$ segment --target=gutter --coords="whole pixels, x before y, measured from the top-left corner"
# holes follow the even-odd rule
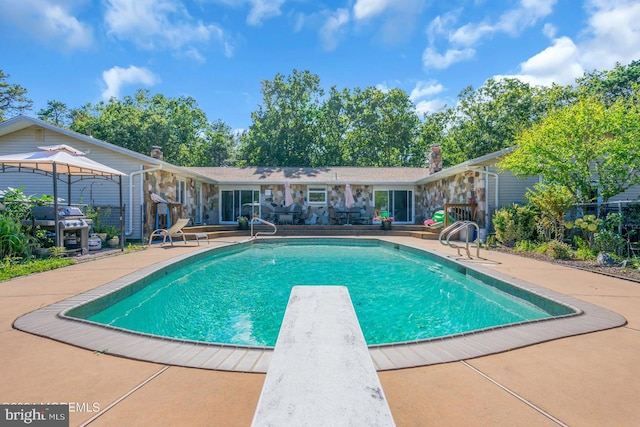
[[[128,175],[129,179],[129,217],[128,226],[124,236],[130,236],[133,232],[133,180],[136,175],[140,175],[140,193],[139,197],[140,202],[141,214],[142,215],[143,202],[144,198],[143,191],[144,177],[144,173],[157,171],[163,169],[163,164],[148,169],[144,169],[144,166],[141,166],[141,170],[132,172]],[[142,229],[141,231],[141,239],[142,237]]]

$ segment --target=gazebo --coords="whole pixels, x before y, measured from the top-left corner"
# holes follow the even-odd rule
[[[0,172],[18,172],[37,173],[53,177],[53,189],[55,224],[59,222],[58,202],[58,181],[67,182],[67,201],[71,201],[71,184],[84,179],[103,179],[117,183],[119,187],[120,221],[120,249],[124,249],[124,219],[122,213],[123,209],[122,178],[126,174],[110,167],[85,157],[85,153],[67,145],[59,145],[37,147],[42,151],[0,156]],[[63,235],[56,230],[56,246],[63,246]]]

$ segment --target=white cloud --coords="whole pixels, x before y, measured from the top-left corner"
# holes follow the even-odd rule
[[[233,53],[227,47],[228,41],[223,29],[214,24],[205,24],[200,21],[196,22],[190,15],[183,4],[176,0],[106,0],[105,22],[110,34],[121,40],[129,40],[144,49],[167,48],[178,50],[183,48],[190,49],[192,43],[207,44],[212,38],[225,47],[225,53],[228,57]]]
[[[250,0],[251,8],[247,18],[247,23],[254,26],[261,25],[263,20],[281,15],[280,7],[284,2],[284,0]]]
[[[396,0],[357,0],[353,8],[354,15],[355,19],[359,20],[364,19],[368,19],[380,14],[386,10],[389,7],[397,3]]]
[[[640,4],[635,1],[617,0],[589,0],[587,9],[590,14],[588,25],[581,33],[578,43],[565,36],[553,39],[556,31],[554,27],[545,25],[543,33],[552,39],[553,44],[522,63],[518,73],[506,77],[515,77],[531,84],[539,85],[564,84],[574,84],[576,78],[581,77],[585,71],[612,69],[617,63],[626,64],[640,57]]]
[[[429,113],[433,113],[437,112],[446,106],[446,102],[441,99],[434,99],[432,100],[427,100],[419,101],[416,105],[415,109],[417,114],[421,117]]]
[[[334,50],[337,46],[338,40],[344,33],[344,28],[350,19],[349,11],[346,9],[339,9],[328,17],[325,23],[320,30],[320,37],[323,45],[326,50]]]
[[[78,20],[73,14],[74,2],[65,2],[61,4],[52,4],[47,0],[23,0],[19,1],[0,1],[0,22],[7,26],[14,26],[22,32],[38,39],[43,43],[48,43],[61,47],[65,50],[85,49],[93,44],[93,31],[91,26]]]
[[[435,95],[442,92],[444,88],[441,84],[436,82],[418,81],[416,85],[408,97],[414,102],[418,101],[419,99]]]
[[[574,83],[575,79],[585,73],[579,62],[579,55],[578,48],[569,37],[562,37],[554,40],[553,45],[545,49],[532,57],[520,65],[520,73],[515,75],[503,76],[497,76],[497,78],[504,77],[516,78],[533,85],[539,85],[548,86],[554,83],[562,85],[566,85]]]
[[[477,50],[473,48],[485,38],[497,33],[506,33],[510,35],[517,35],[525,29],[534,25],[541,19],[549,15],[552,11],[557,0],[521,0],[518,6],[506,11],[493,23],[488,18],[476,23],[467,23],[457,28],[453,27],[457,21],[460,10],[450,12],[442,16],[438,16],[431,21],[427,29],[429,40],[429,45],[423,53],[423,63],[426,68],[446,68],[455,63],[473,58]],[[435,47],[437,40],[441,37],[445,38],[449,45],[445,54],[438,53]]]
[[[550,15],[557,0],[521,0],[521,6],[508,11],[502,15],[496,25],[496,29],[507,33],[513,35],[520,33],[523,29],[535,25],[540,19]]]
[[[601,70],[613,68],[617,62],[625,64],[632,60],[640,58],[640,2],[629,0],[593,0],[588,2],[591,15],[584,40],[580,45],[582,62],[587,69],[597,69]]]
[[[450,49],[446,51],[444,55],[440,54],[433,47],[427,47],[424,51],[422,57],[423,64],[426,69],[436,68],[437,69],[444,69],[455,63],[472,58],[475,54],[475,50],[470,48],[460,49]]]
[[[123,68],[115,66],[110,69],[102,73],[102,78],[107,88],[102,92],[102,99],[107,100],[113,97],[117,98],[120,96],[120,92],[123,86],[134,84],[142,84],[146,86],[152,86],[159,82],[159,78],[146,68],[142,67],[130,66],[127,68]]]

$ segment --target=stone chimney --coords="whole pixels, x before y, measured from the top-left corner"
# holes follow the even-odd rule
[[[429,156],[429,170],[430,174],[432,174],[442,170],[443,166],[442,154],[440,148],[440,144],[436,144],[431,146],[431,152]]]
[[[163,153],[162,148],[161,146],[154,145],[152,148],[150,156],[153,158],[160,160],[163,160]]]

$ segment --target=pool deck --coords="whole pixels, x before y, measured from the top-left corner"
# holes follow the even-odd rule
[[[493,355],[424,367],[378,372],[395,421],[399,426],[458,425],[469,426],[524,425],[636,426],[640,417],[640,328],[640,284],[502,253],[482,251],[480,263],[485,267],[613,311],[625,317],[628,323],[623,327],[551,341]],[[72,403],[71,426],[82,425],[89,421],[91,426],[131,425],[250,426],[266,375],[227,372],[171,366],[122,358],[82,349],[16,330],[12,326],[14,320],[22,315],[108,283],[147,266],[201,249],[195,244],[161,247],[155,246],[143,251],[100,259],[0,283],[0,402],[5,403]],[[386,237],[386,239],[424,248],[455,257],[457,252],[434,241],[403,237]],[[211,246],[229,243],[233,238],[211,240]]]

